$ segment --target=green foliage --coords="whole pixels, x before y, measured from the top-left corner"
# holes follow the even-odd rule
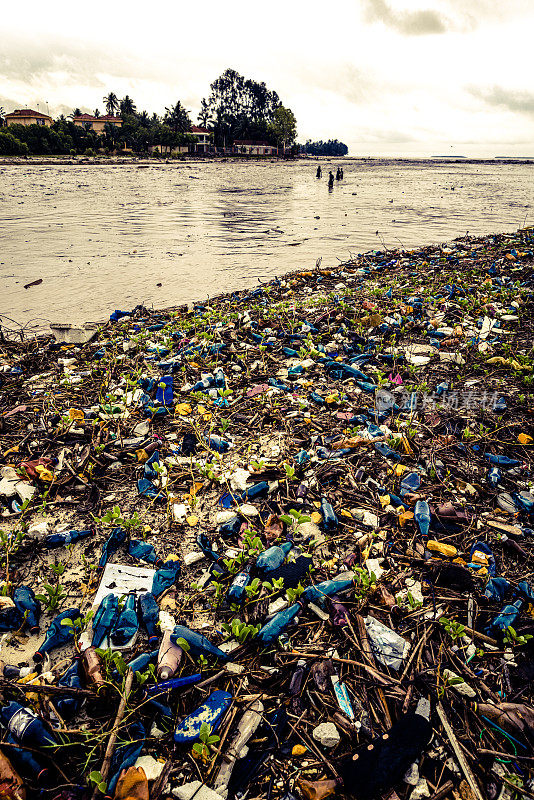
[[[100,771],[93,771],[89,773],[88,780],[89,786],[93,786],[98,788],[99,792],[103,794],[106,792],[107,786],[107,782],[103,778]]]
[[[314,142],[308,139],[303,147],[302,145],[302,152],[317,156],[344,156],[348,154],[348,148],[345,144],[336,139],[325,142],[321,140]]]
[[[0,155],[8,155],[21,156],[28,155],[30,151],[27,144],[14,136],[12,133],[6,130],[0,130]]]
[[[221,627],[231,637],[233,637],[242,644],[249,638],[254,638],[260,630],[261,626],[248,625],[244,622],[241,622],[238,618],[234,618],[231,623],[223,623]]]
[[[130,534],[143,528],[143,522],[136,511],[131,517],[123,517],[120,507],[117,505],[107,511],[106,514],[99,519],[93,515],[96,522],[100,521],[101,525],[112,527],[122,527]]]
[[[455,641],[458,639],[462,638],[465,632],[465,626],[458,623],[445,617],[441,617],[439,621],[440,623],[451,638]]]
[[[58,583],[53,586],[45,582],[44,587],[46,594],[37,594],[36,598],[42,602],[49,611],[54,611],[65,597],[67,596],[62,585]]]
[[[526,644],[530,640],[534,637],[530,634],[519,635],[512,626],[508,626],[505,631],[503,639],[506,644],[513,646],[522,646]]]
[[[205,722],[203,722],[199,734],[200,742],[193,745],[193,752],[197,754],[205,763],[208,760],[210,751],[209,748],[220,740],[219,736],[215,734],[212,734],[212,726]]]

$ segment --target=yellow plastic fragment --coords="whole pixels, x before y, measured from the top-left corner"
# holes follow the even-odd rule
[[[39,476],[40,479],[47,482],[52,482],[54,478],[53,473],[43,465],[36,465],[35,470]]]
[[[306,747],[300,744],[295,744],[292,750],[292,755],[295,756],[300,756],[304,755],[307,751]]]
[[[390,498],[389,494],[385,494],[387,495],[379,496],[379,500],[381,504],[382,508],[384,508],[390,504]]]
[[[190,526],[193,527],[198,523],[198,517],[193,514],[186,517],[187,521]]]
[[[350,511],[345,509],[342,509],[340,512],[341,515],[350,518],[352,518],[352,515]]]
[[[149,457],[145,449],[140,449],[136,451],[136,453],[137,459],[139,463],[144,463],[148,458]]]
[[[406,511],[402,513],[398,517],[401,528],[402,527],[404,527],[406,523],[414,518],[414,513],[410,511]]]
[[[518,441],[523,445],[530,445],[534,441],[533,437],[523,433],[518,434]]]
[[[191,406],[187,403],[179,403],[175,408],[175,415],[186,416],[191,414],[192,410]]]
[[[70,420],[84,420],[85,417],[83,411],[79,410],[80,409],[71,408],[68,412],[68,416]]]
[[[317,524],[321,522],[323,518],[321,513],[315,511],[311,513],[310,517],[312,522],[313,522]]]
[[[452,558],[456,557],[458,553],[457,548],[451,545],[441,542],[434,540],[427,540],[426,547],[430,552],[434,552],[442,555],[448,558]]]

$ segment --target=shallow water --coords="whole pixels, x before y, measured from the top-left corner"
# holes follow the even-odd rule
[[[60,321],[102,320],[115,308],[130,309],[140,302],[162,308],[225,291],[256,285],[257,281],[299,268],[312,268],[320,257],[324,267],[366,250],[382,247],[413,247],[452,239],[469,231],[473,235],[512,230],[533,222],[534,192],[534,165],[412,162],[344,160],[344,181],[336,182],[330,194],[327,189],[328,164],[323,162],[323,179],[315,179],[315,162],[221,162],[136,165],[0,165],[0,314],[26,325]],[[40,278],[43,283],[25,290],[24,285]]]

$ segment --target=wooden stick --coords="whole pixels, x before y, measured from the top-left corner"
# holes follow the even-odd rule
[[[134,672],[129,668],[127,675],[124,690],[109,738],[105,754],[100,772],[103,781],[106,781],[117,739],[119,726],[125,714],[128,697],[131,691],[134,677]],[[98,786],[95,786],[91,800],[95,800],[99,793]]]
[[[462,751],[458,741],[453,731],[441,702],[438,702],[436,709],[446,734],[452,747],[457,760],[476,800],[484,800],[470,767]]]

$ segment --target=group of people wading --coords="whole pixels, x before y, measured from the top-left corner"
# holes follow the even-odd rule
[[[334,180],[342,180],[344,176],[343,169],[338,166],[335,177],[332,171],[329,172],[328,182],[328,186],[329,190],[332,190],[334,184]],[[316,173],[316,178],[319,179],[322,177],[322,170],[321,165],[318,165]]]

